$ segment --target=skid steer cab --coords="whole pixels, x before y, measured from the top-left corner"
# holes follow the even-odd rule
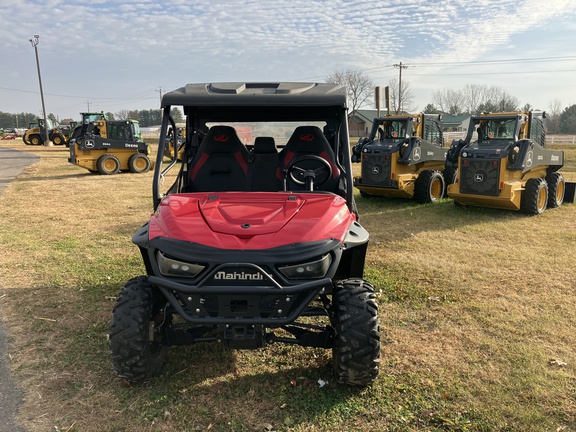
[[[471,117],[467,138],[453,141],[446,160],[446,169],[457,173],[456,182],[448,186],[448,194],[457,205],[466,205],[497,208],[519,211],[533,215],[541,214],[546,208],[558,207],[563,203],[566,185],[563,175],[557,171],[564,165],[564,152],[560,150],[551,150],[546,148],[545,112],[538,111],[521,112],[486,113]]]
[[[128,171],[134,173],[144,173],[150,170],[152,164],[149,158],[150,147],[138,138],[140,134],[138,122],[134,120],[110,121],[100,119],[82,126],[84,130],[74,139],[70,140],[70,153],[69,162],[87,169],[88,171],[108,175],[116,174],[120,171]]]
[[[165,156],[169,159],[173,159],[175,153],[179,154],[177,159],[181,161],[184,156],[184,151],[185,149],[184,142],[186,134],[186,130],[185,126],[177,126],[176,129],[172,129],[172,127],[169,127],[167,135],[167,141],[165,147]]]
[[[70,129],[68,137],[68,141],[67,146],[69,147],[70,142],[73,140],[77,140],[84,135],[90,132],[94,122],[101,120],[106,121],[106,117],[103,111],[98,112],[80,112],[82,119],[79,123],[75,121],[70,123]],[[142,140],[136,136],[135,137],[138,142]]]
[[[344,87],[323,83],[253,83],[237,82],[190,84],[162,96],[163,119],[152,188],[154,214],[131,238],[141,253],[147,273],[126,283],[113,310],[109,341],[113,365],[118,375],[132,382],[143,382],[160,373],[169,347],[211,342],[230,349],[258,349],[277,342],[332,350],[335,380],[345,384],[364,386],[373,382],[379,373],[380,341],[378,306],[373,286],[363,276],[369,235],[359,222],[353,194],[347,112],[347,93]],[[175,150],[170,161],[165,160],[169,129],[178,130],[170,114],[172,107],[180,107],[186,117],[183,157]]]
[[[354,186],[359,189],[361,196],[374,196],[412,198],[419,203],[434,203],[444,197],[446,184],[452,182],[453,178],[446,178],[443,172],[447,150],[443,145],[442,116],[426,114],[401,114],[375,118],[370,136],[359,140],[353,149],[352,162],[361,162],[361,177],[354,177]]]

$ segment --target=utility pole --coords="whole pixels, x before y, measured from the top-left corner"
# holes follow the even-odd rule
[[[162,107],[162,90],[161,85],[158,90],[155,91],[159,92],[160,103],[160,107]],[[160,122],[162,122],[163,114],[164,116],[163,108],[160,108]]]
[[[399,68],[399,80],[398,101],[398,106],[396,114],[397,113],[398,114],[402,111],[401,106],[402,108],[401,100],[402,102],[402,69],[405,69],[409,67],[405,65],[403,65],[401,61],[399,64],[395,64],[392,66]]]
[[[155,91],[159,92],[160,102],[161,105],[162,99],[162,89],[160,86],[158,90]]]
[[[90,102],[88,101],[86,101],[87,105],[87,112],[91,112],[90,109]]]
[[[38,51],[37,46],[39,42],[39,35],[34,35],[34,39],[29,39],[30,42],[35,51],[35,52],[39,82],[41,97],[42,106],[44,122],[44,130],[45,134],[44,141],[44,146],[51,146],[54,144],[49,140],[48,129],[48,125],[45,107],[43,92],[41,77],[39,62]]]

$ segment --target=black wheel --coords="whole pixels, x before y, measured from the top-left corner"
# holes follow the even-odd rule
[[[546,176],[546,180],[548,187],[548,193],[547,208],[554,208],[558,207],[562,204],[564,200],[565,188],[565,180],[562,174],[557,172],[555,172]]]
[[[330,163],[325,159],[316,155],[302,155],[292,160],[286,169],[288,175],[293,182],[299,185],[305,185],[311,181],[312,185],[317,187],[327,182],[332,176],[333,172]]]
[[[107,175],[117,174],[120,170],[120,162],[116,156],[110,154],[106,154],[99,157],[97,161],[97,168],[99,173]]]
[[[448,185],[456,183],[458,173],[457,168],[446,168],[442,173],[444,178],[445,184],[444,197],[448,196],[447,193],[448,189]]]
[[[439,171],[431,170],[425,170],[420,173],[415,182],[414,191],[414,200],[417,202],[422,204],[427,203],[433,203],[443,198],[445,189],[445,183],[444,178]]]
[[[136,153],[130,157],[128,163],[130,171],[134,173],[143,173],[148,172],[151,166],[151,163],[148,157],[144,154]]]
[[[129,281],[120,292],[113,313],[110,330],[109,343],[113,366],[119,377],[125,378],[132,383],[143,382],[160,373],[161,368],[165,361],[168,348],[162,345],[158,327],[166,322],[166,317],[161,312],[162,304],[155,300],[155,288],[149,284],[146,277],[137,277]]]
[[[26,139],[26,135],[25,132],[22,136],[22,140],[25,145],[31,145],[30,141],[29,141]]]
[[[65,138],[62,134],[58,133],[54,133],[50,138],[54,145],[63,145],[65,142]]]
[[[30,137],[30,144],[33,145],[41,145],[42,143],[42,138],[38,135],[35,134]]]
[[[532,178],[527,181],[524,191],[522,191],[520,209],[523,213],[535,215],[543,213],[546,208],[548,199],[548,187],[546,181],[541,178]]]
[[[348,279],[336,283],[333,301],[335,308],[335,345],[333,349],[333,360],[335,373],[339,382],[344,384],[364,386],[373,382],[377,377],[379,371],[380,355],[380,338],[378,308],[373,286],[368,282],[362,279]]]

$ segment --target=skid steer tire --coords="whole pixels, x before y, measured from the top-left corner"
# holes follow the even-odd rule
[[[524,213],[532,215],[538,215],[544,212],[546,208],[548,199],[548,187],[546,181],[541,178],[532,178],[527,181],[524,192],[522,190],[520,210]]]
[[[97,168],[99,173],[105,175],[110,175],[117,174],[120,170],[121,165],[119,160],[116,156],[109,154],[104,154],[98,158],[97,163]]]
[[[146,277],[137,277],[129,281],[120,292],[114,309],[110,328],[109,345],[114,368],[119,377],[127,379],[131,383],[145,382],[154,376],[158,375],[166,359],[168,348],[159,341],[151,341],[150,333],[155,329],[155,322],[163,323],[163,319],[154,320],[161,306],[155,304],[153,287],[148,282]]]
[[[565,190],[565,180],[562,174],[557,172],[555,172],[546,176],[546,181],[548,185],[548,193],[547,208],[555,208],[561,206],[564,200]]]
[[[434,203],[443,198],[445,189],[445,181],[441,172],[433,170],[423,170],[418,176],[415,182],[414,189],[414,200],[421,204],[430,203]]]
[[[380,338],[378,308],[373,286],[368,282],[362,279],[349,279],[336,282],[333,301],[335,308],[335,343],[333,349],[333,356],[334,370],[339,383],[360,386],[367,386],[376,379],[379,371],[380,355]]]
[[[128,162],[129,170],[133,173],[145,173],[149,171],[151,166],[151,163],[148,157],[144,154],[136,153],[130,157]]]

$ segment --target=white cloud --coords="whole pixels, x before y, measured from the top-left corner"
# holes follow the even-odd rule
[[[0,6],[12,17],[0,27],[0,58],[10,60],[10,67],[0,75],[0,112],[36,112],[38,95],[13,90],[38,91],[35,62],[28,39],[34,34],[40,34],[39,52],[47,96],[47,109],[61,116],[73,116],[86,107],[87,100],[100,101],[104,109],[113,111],[123,108],[154,108],[158,106],[158,87],[175,88],[188,82],[227,80],[321,80],[335,70],[349,68],[366,70],[378,84],[384,84],[398,73],[391,65],[400,62],[417,65],[406,70],[406,78],[419,90],[418,103],[421,108],[430,101],[429,96],[434,88],[494,79],[492,75],[448,76],[449,72],[465,72],[462,68],[441,66],[447,62],[466,62],[488,59],[540,57],[568,55],[564,45],[554,48],[556,40],[574,40],[576,0],[537,1],[533,0],[453,0],[445,2],[413,0],[331,0],[287,0],[272,2],[261,0],[222,0],[168,1],[48,0],[39,5],[31,0],[16,3],[0,0]],[[147,95],[139,101],[127,101],[130,94]],[[567,97],[566,88],[557,87],[557,96]],[[559,33],[556,28],[558,22],[565,24],[565,32]],[[512,66],[500,65],[492,69],[510,71]],[[538,97],[553,99],[548,85],[546,94]],[[576,93],[572,95],[565,103],[576,103]],[[531,43],[519,43],[524,34]],[[513,85],[512,77],[500,81]],[[535,98],[538,86],[531,84]]]

